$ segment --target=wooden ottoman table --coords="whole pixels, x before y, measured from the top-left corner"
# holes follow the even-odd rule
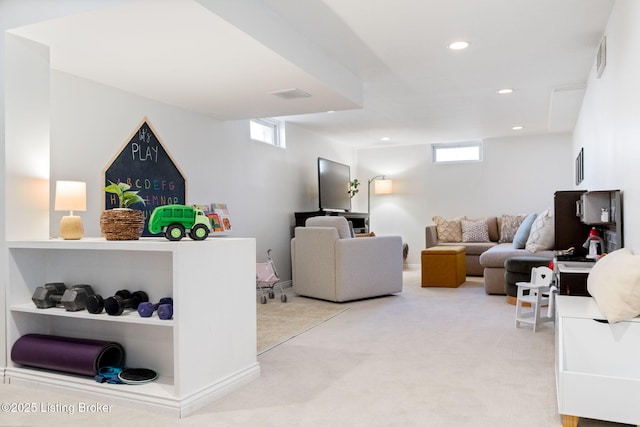
[[[465,261],[466,251],[465,246],[451,245],[445,246],[434,246],[421,251],[422,276],[421,287],[459,287],[466,279],[466,272]]]

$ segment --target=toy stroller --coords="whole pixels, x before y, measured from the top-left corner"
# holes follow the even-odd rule
[[[256,264],[256,289],[259,294],[261,304],[267,304],[267,294],[270,300],[275,297],[274,291],[274,287],[278,286],[281,295],[280,298],[283,303],[287,302],[287,298],[284,292],[277,273],[276,268],[271,256],[271,249],[267,249],[267,261],[265,262]]]

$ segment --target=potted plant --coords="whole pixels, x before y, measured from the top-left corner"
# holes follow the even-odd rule
[[[360,184],[359,180],[357,179],[353,179],[355,180],[350,181],[350,188],[348,192],[349,192],[351,198],[353,198],[359,191],[358,187]]]
[[[110,193],[116,194],[118,198],[119,204],[118,208],[130,208],[130,206],[137,203],[142,203],[144,206],[145,202],[144,199],[139,195],[137,191],[130,190],[131,186],[123,182],[117,184],[111,181],[109,181],[110,184],[105,188],[105,192]]]
[[[145,204],[144,200],[138,193],[138,191],[131,190],[131,186],[123,182],[115,183],[109,180],[109,184],[104,188],[105,192],[115,194],[118,199],[118,207],[103,211],[100,218],[100,224],[102,233],[107,240],[138,240],[142,234],[144,227],[144,215],[142,211],[130,208],[132,205],[140,203]]]

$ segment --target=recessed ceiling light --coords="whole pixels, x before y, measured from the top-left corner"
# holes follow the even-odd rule
[[[509,94],[513,92],[513,89],[508,88],[504,88],[497,91],[498,94]]]
[[[524,126],[518,125],[517,126],[513,126],[512,129],[513,130],[523,130],[524,128]]]
[[[383,137],[379,139],[382,141],[389,141],[392,139],[389,137]]]
[[[326,112],[330,114],[336,112],[334,110],[330,110]]]
[[[465,41],[456,41],[458,42],[454,42],[449,45],[449,48],[453,50],[460,50],[465,49],[469,47],[470,43]]]

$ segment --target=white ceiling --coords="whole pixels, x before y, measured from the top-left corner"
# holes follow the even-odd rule
[[[384,144],[408,144],[471,140],[527,134],[570,131],[574,125],[584,91],[614,0],[241,0],[133,0],[113,7],[18,28],[11,32],[51,46],[51,67],[222,120],[279,116],[338,141],[357,146],[379,145],[382,137],[393,138]],[[269,93],[294,88],[310,93],[312,97],[284,100]],[[447,47],[450,42],[463,39],[472,42],[466,51],[451,51]],[[511,95],[497,95],[496,90],[507,87],[515,89]],[[510,128],[516,125],[525,126],[518,133]]]

